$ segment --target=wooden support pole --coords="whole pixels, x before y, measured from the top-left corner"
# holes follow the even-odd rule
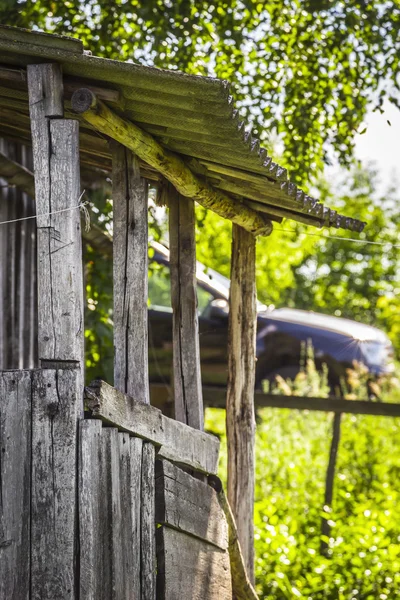
[[[80,197],[79,146],[79,122],[63,119],[63,95],[61,67],[55,64],[28,65],[28,83],[34,166],[37,217],[38,325],[38,346],[41,369],[34,374],[32,397],[32,473],[31,496],[31,600],[52,600],[56,598],[72,600],[76,597],[77,491],[77,422],[83,412],[83,372],[84,364],[83,345],[84,323],[82,260],[79,201]]]
[[[175,416],[176,419],[196,429],[204,430],[204,415],[201,380],[198,318],[197,305],[196,276],[195,212],[194,201],[182,196],[169,186],[168,194],[169,216],[170,249],[171,299],[173,310],[173,349]]]
[[[212,210],[221,216],[230,220],[256,235],[269,235],[273,227],[267,218],[248,207],[245,203],[234,200],[222,192],[218,191],[194,174],[178,155],[164,148],[149,134],[131,122],[119,116],[98,99],[93,92],[87,89],[79,89],[73,95],[71,101],[73,110],[80,115],[97,130],[109,136],[132,150],[141,159],[165,176],[183,196],[193,199],[203,206]]]
[[[113,167],[113,175],[114,251],[113,255],[114,289],[114,384],[117,389],[142,402],[149,404],[148,352],[148,318],[147,314],[148,280],[148,234],[147,213],[148,209],[147,198],[148,186],[146,181],[141,178],[138,161],[134,155],[122,145],[113,143],[112,147]]]
[[[82,257],[80,219],[80,212],[77,208],[80,198],[79,143],[79,123],[75,120],[58,118],[63,116],[61,68],[56,64],[28,65],[29,104],[31,120],[37,214],[44,215],[37,218],[38,271],[38,345],[40,361],[73,361],[83,368],[83,342],[84,338]]]
[[[254,538],[253,525],[254,503],[254,464],[255,426],[254,403],[256,323],[255,247],[255,237],[240,227],[233,224],[232,239],[230,302],[228,343],[228,377],[226,411],[226,417],[228,452],[228,497],[237,525],[239,540],[250,581],[254,584]]]

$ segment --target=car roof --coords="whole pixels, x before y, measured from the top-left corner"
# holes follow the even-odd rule
[[[279,320],[318,329],[328,330],[355,339],[362,341],[374,341],[387,344],[390,343],[389,339],[382,331],[377,328],[345,318],[340,318],[315,312],[296,309],[284,308],[279,308],[267,313],[269,318],[275,320]]]

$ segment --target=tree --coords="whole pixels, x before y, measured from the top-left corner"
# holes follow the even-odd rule
[[[349,164],[353,151],[355,133],[360,130],[368,107],[381,110],[384,97],[398,105],[400,10],[398,0],[381,1],[365,0],[216,0],[104,0],[88,3],[77,0],[58,2],[51,0],[0,0],[0,22],[80,37],[95,54],[121,60],[132,59],[142,63],[204,75],[209,74],[227,79],[236,85],[236,94],[243,116],[247,117],[264,140],[268,133],[277,132],[284,141],[284,157],[296,182],[309,181],[336,155],[345,166]]]

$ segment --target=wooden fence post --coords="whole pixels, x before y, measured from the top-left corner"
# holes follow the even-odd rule
[[[172,187],[168,186],[169,225],[170,241],[171,299],[173,310],[173,348],[174,382],[175,418],[180,421],[200,430],[204,430],[204,416],[201,381],[199,337],[197,303],[196,278],[195,212],[194,201],[180,195]]]
[[[37,213],[38,335],[39,358],[42,369],[34,374],[32,397],[31,573],[31,600],[74,600],[76,581],[77,504],[77,422],[83,413],[83,380],[84,360],[83,353],[84,319],[81,234],[79,205],[80,199],[79,147],[79,123],[75,120],[63,119],[63,92],[61,67],[55,64],[28,65],[27,70],[35,178],[35,192]]]
[[[253,528],[254,500],[254,455],[255,433],[254,398],[255,372],[256,312],[255,252],[256,238],[238,225],[233,224],[232,243],[230,302],[228,346],[228,378],[226,412],[227,440],[228,444],[228,499],[236,521],[241,548],[250,581],[254,583],[254,535]]]
[[[148,279],[147,269],[148,265],[148,184],[140,175],[138,160],[132,152],[116,142],[112,142],[113,174],[113,204],[114,224],[113,241],[114,313],[114,386],[119,390],[142,402],[149,404],[148,359],[148,319],[147,315]]]

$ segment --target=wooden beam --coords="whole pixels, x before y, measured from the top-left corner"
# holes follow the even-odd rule
[[[119,116],[103,103],[88,89],[81,89],[74,93],[71,100],[73,110],[80,115],[97,130],[109,136],[132,150],[140,158],[153,167],[168,179],[182,195],[192,199],[209,209],[241,226],[255,235],[268,235],[271,231],[271,223],[261,215],[244,204],[233,200],[222,192],[216,190],[191,172],[179,155],[164,148],[149,134],[131,122]]]
[[[148,350],[148,312],[147,308],[148,284],[148,216],[148,186],[146,181],[141,178],[138,160],[130,151],[120,144],[112,143],[113,169],[112,175],[113,185],[113,269],[114,291],[114,384],[116,388],[140,401],[149,404]]]
[[[348,400],[333,397],[327,398],[323,398],[266,394],[259,391],[254,391],[254,403],[256,407],[267,407],[284,409],[305,410],[325,412],[356,414],[361,414],[375,416],[400,417],[400,403],[390,403],[365,400]],[[225,408],[226,404],[226,392],[223,388],[213,387],[209,388],[205,387],[203,391],[204,402],[206,406],[221,408]],[[161,398],[161,385],[158,394]],[[166,391],[162,398],[166,397],[167,391]]]
[[[199,332],[197,306],[196,271],[195,216],[194,201],[179,194],[169,185],[164,198],[168,195],[167,202],[169,210],[170,269],[171,275],[171,300],[173,311],[173,350],[175,419],[199,430],[204,430],[204,413],[202,395],[200,363]]]
[[[63,112],[61,68],[56,64],[28,65],[28,80],[37,209],[38,215],[46,215],[37,217],[38,273],[38,343],[40,361],[73,361],[79,364],[83,375],[84,359],[83,352],[84,316],[80,211],[76,208],[80,198],[79,147],[79,123],[75,120],[62,119]]]
[[[86,404],[93,417],[100,418],[103,422],[151,442],[159,448],[158,456],[189,467],[204,473],[216,473],[218,465],[219,441],[216,437],[194,429],[175,420],[164,416],[161,411],[152,406],[146,405],[121,393],[103,381],[95,381],[89,387],[85,388]]]
[[[229,551],[231,572],[233,597],[237,600],[258,600],[258,597],[248,577],[239,541],[237,528],[233,514],[225,493],[221,482],[218,477],[209,476],[209,484],[217,490],[218,500],[223,511],[228,525],[228,547]]]
[[[144,442],[142,452],[141,479],[141,498],[140,502],[141,510],[141,517],[140,521],[141,533],[141,542],[140,546],[141,562],[140,575],[141,573],[141,600],[156,600],[156,533],[155,510],[155,450],[154,445],[148,442]]]
[[[254,525],[253,521],[254,507],[254,476],[255,460],[254,456],[255,434],[254,397],[255,373],[256,313],[255,259],[255,238],[242,228],[234,224],[232,232],[232,245],[229,326],[228,335],[228,376],[226,410],[228,458],[228,497],[237,525],[239,539],[250,581],[254,584]]]

